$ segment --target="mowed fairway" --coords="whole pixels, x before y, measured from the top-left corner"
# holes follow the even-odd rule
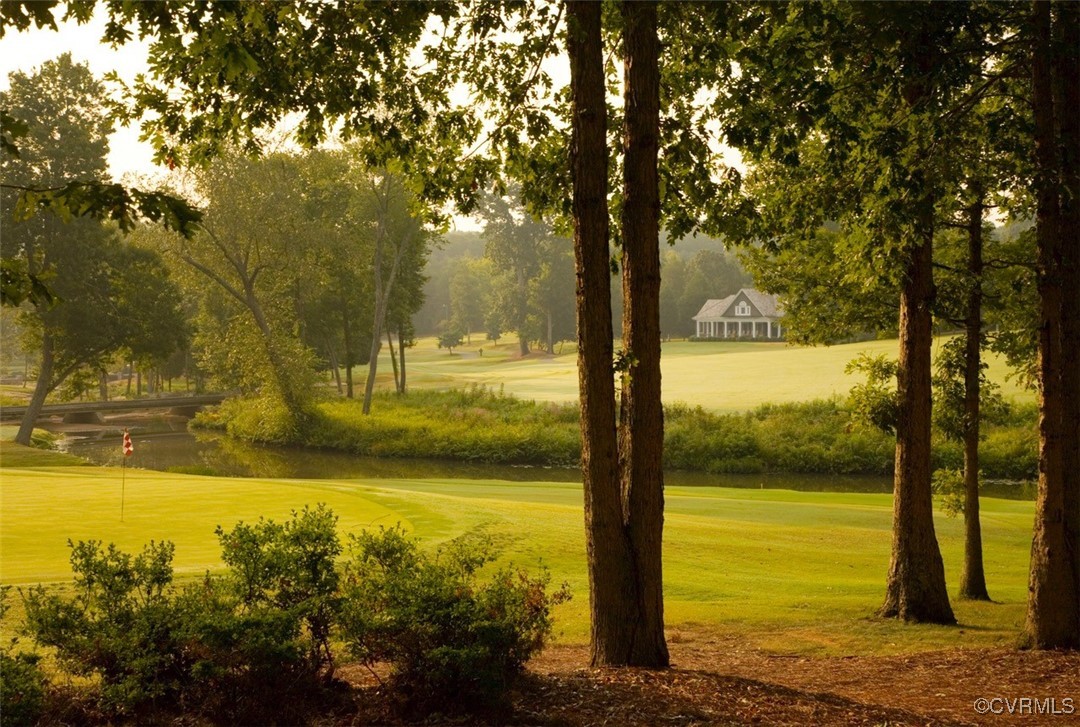
[[[746,411],[765,403],[789,403],[846,395],[861,377],[844,373],[846,365],[861,354],[897,356],[897,341],[882,340],[823,347],[796,347],[781,343],[725,342],[666,342],[662,351],[663,396],[665,403],[685,402],[719,412]],[[410,387],[459,388],[475,384],[536,401],[568,402],[577,400],[576,355],[569,344],[562,355],[533,354],[523,359],[516,356],[517,343],[494,346],[475,337],[473,345],[456,348],[453,354],[437,348],[434,339],[420,339],[416,347],[408,350]],[[989,356],[989,378],[1001,386],[1004,397],[1020,402],[1034,402],[1034,394],[1017,386],[1003,360]],[[385,349],[380,357],[381,385],[393,387],[389,356]],[[936,338],[934,348],[935,355],[946,338]]]
[[[890,544],[891,500],[889,496],[730,489],[721,487],[673,488],[667,490],[665,561],[666,618],[670,629],[708,627],[741,634],[763,648],[800,653],[883,653],[962,645],[1013,644],[1024,617],[1032,503],[986,499],[982,505],[987,578],[994,604],[954,603],[961,628],[906,626],[872,617],[882,598]],[[525,567],[547,564],[555,582],[568,581],[575,597],[556,612],[556,631],[565,642],[587,639],[587,593],[580,484],[457,480],[356,480],[310,481],[214,478],[128,470],[124,522],[120,521],[120,469],[89,467],[3,467],[0,512],[0,582],[16,585],[70,580],[66,539],[100,539],[134,552],[150,539],[175,541],[177,574],[190,576],[221,567],[214,527],[265,516],[281,520],[293,509],[325,501],[339,517],[341,533],[400,522],[431,546],[476,528],[491,534],[506,559]],[[962,554],[962,523],[941,518],[938,525],[951,591],[956,589]]]

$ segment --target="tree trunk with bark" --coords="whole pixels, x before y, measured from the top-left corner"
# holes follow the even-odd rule
[[[349,315],[347,304],[343,300],[342,309],[342,330],[345,353],[346,383],[346,396],[350,399],[354,399],[354,382],[352,374],[353,367],[355,362],[353,354],[353,346],[351,333],[352,327],[351,319]]]
[[[55,364],[53,349],[53,340],[51,334],[46,330],[43,334],[40,366],[34,390],[25,412],[14,440],[18,444],[29,446],[34,426],[41,413],[46,398],[49,392]]]
[[[325,343],[328,357],[328,362],[331,368],[332,374],[332,379],[335,383],[339,397],[345,393],[344,392],[339,363],[334,347],[328,339]]]
[[[1067,362],[1062,377],[1065,412],[1065,490],[1066,534],[1072,549],[1072,564],[1077,602],[1074,608],[1077,620],[1075,643],[1080,644],[1080,113],[1075,113],[1080,107],[1080,6],[1073,2],[1060,2],[1056,5],[1062,37],[1055,65],[1059,98],[1058,106],[1066,111],[1060,123],[1062,197],[1061,222],[1063,274],[1062,329],[1063,361]]]
[[[594,666],[625,663],[625,625],[635,621],[635,605],[627,596],[636,592],[636,579],[632,569],[632,554],[624,530],[622,501],[617,471],[617,448],[613,370],[613,333],[611,321],[609,243],[607,188],[606,106],[600,4],[585,0],[567,2],[567,39],[570,68],[572,104],[571,172],[573,181],[572,201],[574,222],[580,423],[582,435],[582,465],[591,623],[591,661]]]
[[[898,416],[895,470],[892,554],[887,580],[886,599],[880,615],[908,621],[953,624],[955,620],[948,598],[943,564],[934,529],[931,480],[931,377],[933,280],[932,275],[933,199],[923,200],[918,222],[918,240],[908,257],[901,291],[898,387]]]
[[[1038,364],[1041,387],[1039,429],[1039,480],[1032,548],[1026,633],[1028,644],[1036,648],[1080,648],[1080,581],[1078,559],[1076,496],[1069,488],[1078,475],[1066,471],[1077,464],[1071,450],[1076,450],[1075,393],[1066,387],[1076,385],[1076,377],[1066,369],[1080,365],[1077,359],[1065,358],[1076,346],[1064,338],[1071,304],[1066,288],[1078,282],[1068,277],[1076,271],[1068,269],[1075,244],[1075,229],[1066,231],[1061,206],[1061,187],[1076,170],[1065,171],[1059,164],[1070,156],[1057,146],[1071,126],[1061,115],[1074,113],[1075,109],[1055,108],[1054,71],[1058,70],[1059,84],[1066,80],[1060,74],[1071,64],[1060,46],[1055,54],[1052,5],[1037,1],[1032,3],[1033,54],[1032,59],[1032,97],[1035,127],[1035,151],[1036,239],[1038,251],[1039,333]],[[1057,7],[1059,20],[1075,16]],[[1062,87],[1057,98],[1062,101],[1068,92]],[[1059,136],[1059,123],[1066,133]]]
[[[407,389],[406,372],[406,360],[404,340],[404,330],[405,326],[400,323],[398,327],[399,355],[400,385],[400,393],[405,394]]]
[[[377,372],[378,358],[382,334],[389,308],[389,302],[393,287],[406,247],[411,243],[411,239],[399,240],[394,250],[391,266],[384,283],[384,250],[388,237],[387,227],[389,223],[387,206],[391,183],[389,173],[385,173],[382,185],[382,193],[374,260],[374,284],[376,301],[368,372],[362,409],[363,414],[369,414]]]
[[[401,386],[399,372],[398,362],[394,348],[391,331],[388,329],[386,332],[388,346],[395,384],[395,392],[399,394],[401,393]]]
[[[964,488],[965,554],[960,589],[961,598],[976,600],[990,600],[985,581],[980,516],[979,479],[980,402],[982,329],[983,219],[984,204],[981,194],[968,210],[968,272],[972,283],[968,295],[965,326],[965,408],[963,437],[964,455]]]
[[[658,153],[659,113],[659,44],[657,34],[657,8],[654,2],[626,2],[621,5],[624,24],[624,172],[622,224],[623,266],[623,345],[628,367],[621,391],[619,450],[623,505],[636,571],[637,621],[627,625],[626,663],[665,668],[669,661],[663,625],[662,542],[664,505],[662,464],[663,444],[663,415],[661,396],[659,301],[660,287]]]
[[[518,294],[518,311],[516,324],[520,356],[524,357],[530,353],[529,343],[526,331],[528,327],[527,319],[528,315],[528,279],[525,270],[519,267],[515,271]]]

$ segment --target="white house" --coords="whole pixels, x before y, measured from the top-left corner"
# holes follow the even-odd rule
[[[773,340],[782,340],[782,331],[780,322],[782,311],[776,296],[759,292],[753,289],[744,288],[737,293],[722,299],[708,299],[694,318],[698,338],[743,338]]]

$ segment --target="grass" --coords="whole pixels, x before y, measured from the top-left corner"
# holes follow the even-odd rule
[[[989,499],[982,502],[987,582],[996,604],[954,603],[961,627],[909,626],[873,617],[883,595],[890,546],[891,496],[672,486],[666,492],[665,570],[666,620],[671,629],[701,625],[743,635],[753,644],[782,652],[836,654],[892,653],[942,647],[1012,645],[1024,619],[1032,503]],[[214,527],[265,516],[279,519],[305,504],[325,502],[338,514],[341,533],[400,522],[432,546],[473,529],[485,529],[502,545],[506,558],[524,566],[546,563],[556,580],[570,582],[575,598],[556,612],[556,630],[566,642],[586,641],[588,600],[580,484],[474,480],[284,480],[216,478],[127,470],[124,521],[120,521],[121,470],[114,468],[16,465],[22,449],[3,442],[2,500],[0,513],[0,582],[18,585],[69,580],[67,539],[100,539],[134,552],[150,539],[175,541],[177,575],[192,576],[221,565]],[[940,518],[937,524],[951,590],[956,591],[962,555],[962,522]]]
[[[843,372],[847,363],[862,353],[897,355],[897,341],[881,340],[824,347],[795,347],[780,343],[672,341],[663,344],[662,356],[663,394],[665,403],[686,402],[718,412],[746,412],[764,403],[791,403],[846,395],[859,378]],[[576,352],[573,345],[564,345],[562,355],[533,354],[524,359],[517,357],[517,343],[493,344],[474,336],[472,345],[455,348],[453,355],[437,346],[434,338],[423,338],[407,353],[408,381],[411,388],[463,388],[473,383],[528,399],[549,402],[568,402],[577,400]],[[1034,393],[1017,386],[1002,358],[988,356],[990,379],[1002,386],[1003,396],[1021,404],[1035,401]],[[388,350],[380,353],[380,386],[393,387]],[[947,338],[935,338],[934,354]]]

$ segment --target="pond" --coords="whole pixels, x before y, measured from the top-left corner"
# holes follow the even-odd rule
[[[157,419],[149,421],[128,422],[135,450],[127,465],[147,469],[219,476],[319,479],[407,478],[434,479],[450,478],[569,482],[581,481],[578,468],[499,465],[427,459],[398,459],[363,457],[335,451],[313,449],[258,446],[213,433],[190,433],[182,420]],[[665,483],[672,486],[714,486],[761,489],[786,489],[802,491],[882,493],[891,492],[892,478],[877,476],[791,474],[713,474],[698,472],[666,471]],[[122,421],[86,430],[67,430],[58,444],[59,448],[98,464],[119,466],[121,458]],[[1034,499],[1034,482],[991,481],[984,484],[984,495],[1011,499]]]

